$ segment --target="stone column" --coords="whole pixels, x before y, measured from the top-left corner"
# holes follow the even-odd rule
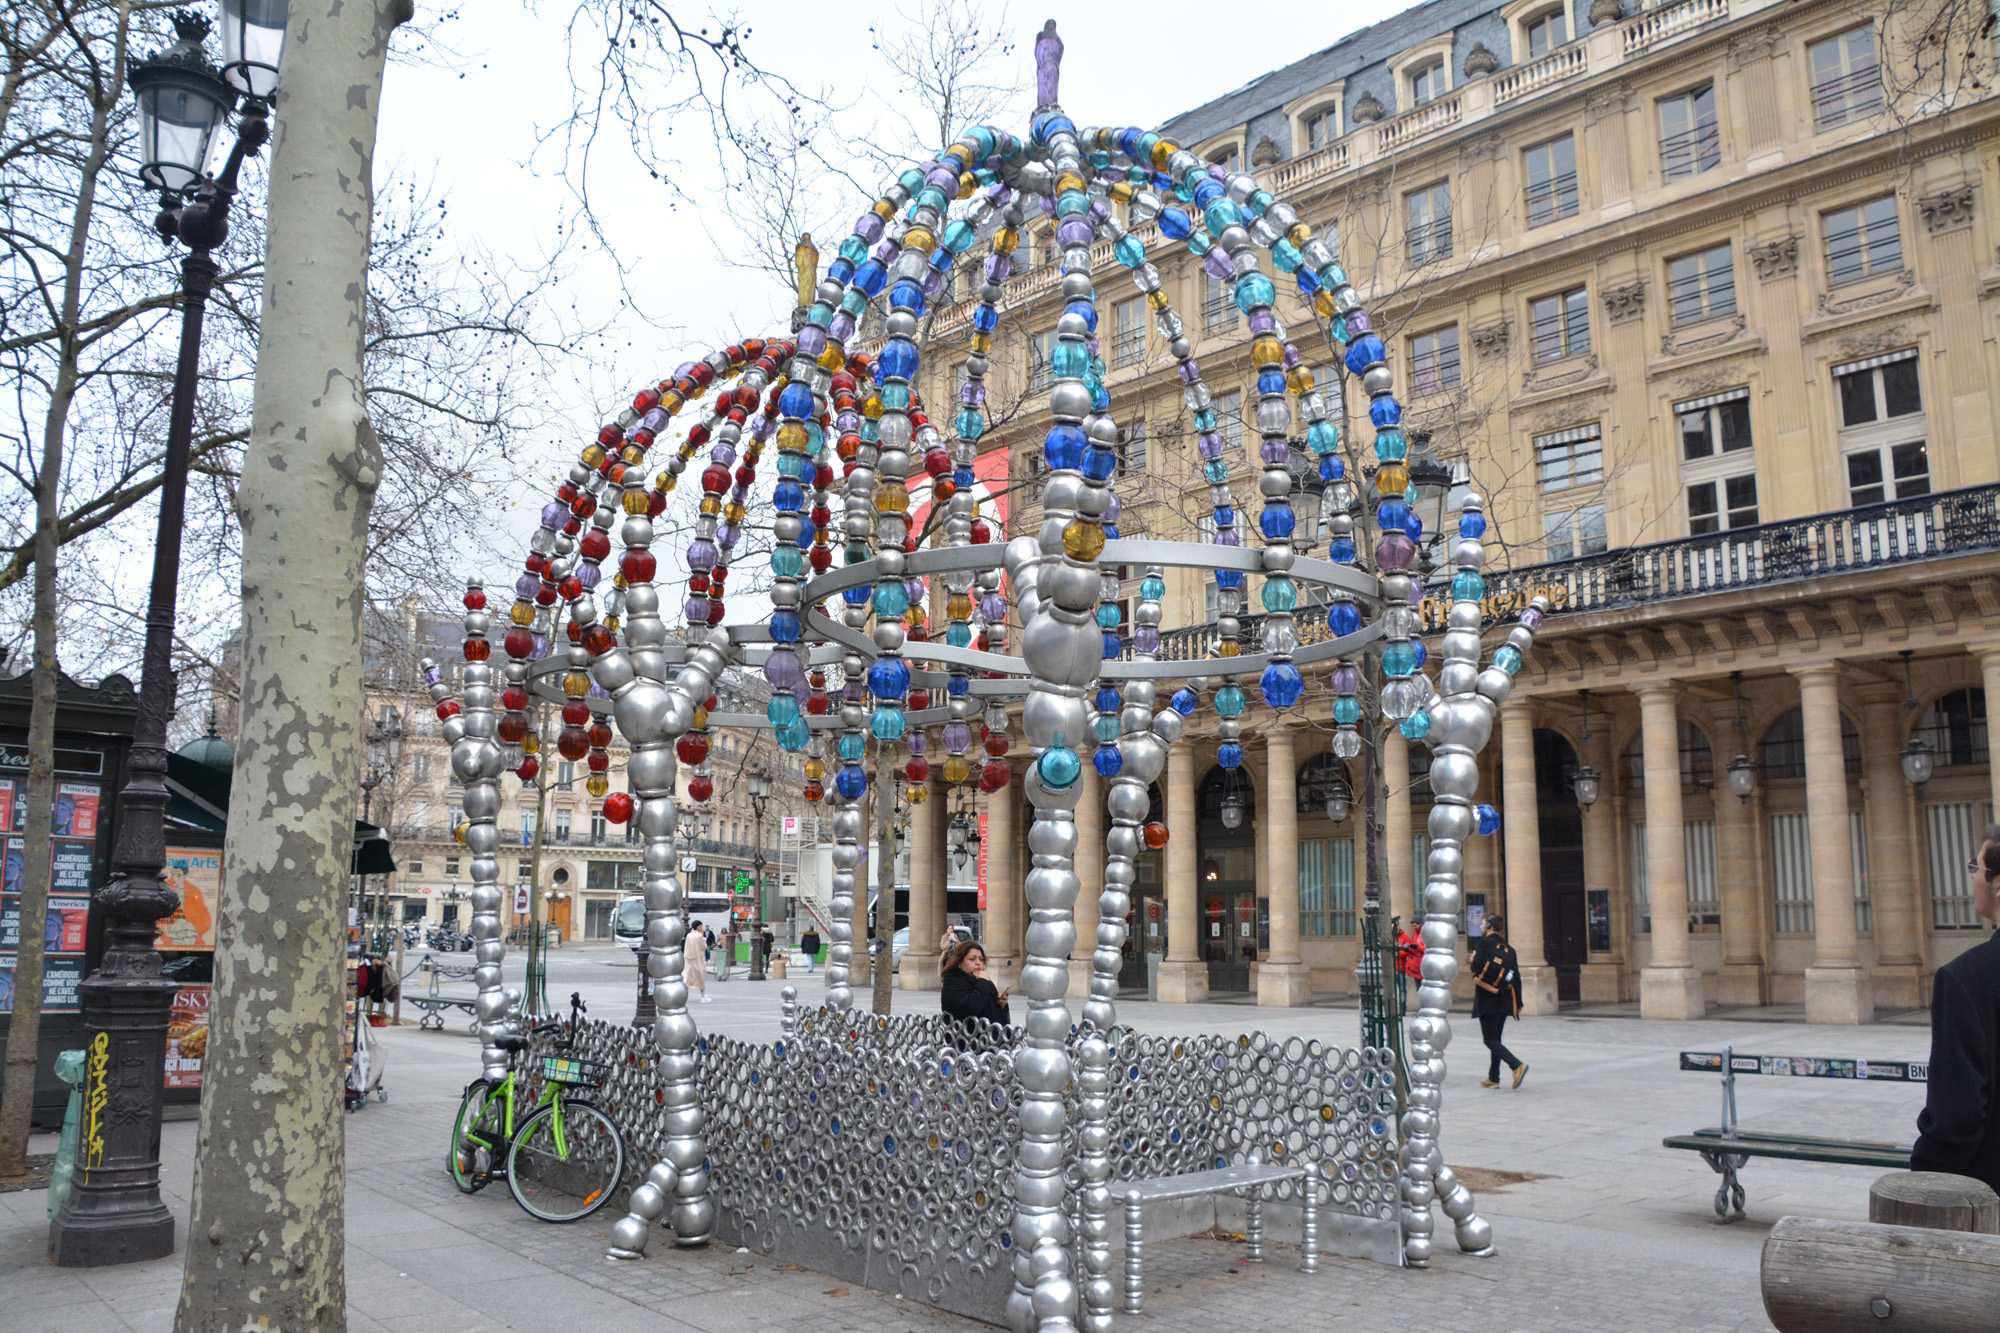
[[[1860,965],[1854,908],[1848,789],[1842,742],[1838,667],[1829,665],[1794,670],[1800,685],[1815,929],[1814,960],[1805,973],[1806,1018],[1809,1023],[1857,1024],[1872,1021],[1873,1006],[1867,973]]]
[[[2000,701],[2000,642],[1975,646],[1982,672],[1982,680],[1989,711],[1989,762],[1992,787],[1991,797],[1996,811],[2000,811],[2000,725],[1994,725],[1990,719]]]
[[[1638,689],[1641,710],[1647,862],[1652,938],[1651,964],[1641,971],[1641,1017],[1697,1020],[1705,1015],[1704,979],[1691,962],[1685,867],[1684,829],[1677,702],[1673,686],[1654,682]]]
[[[1558,1006],[1554,969],[1546,964],[1539,831],[1539,799],[1533,743],[1533,705],[1527,699],[1511,700],[1501,708],[1502,821],[1507,889],[1504,933],[1520,959],[1523,1013],[1533,1015],[1556,1013]]]
[[[1170,838],[1166,851],[1167,956],[1160,965],[1158,978],[1159,1000],[1166,1002],[1200,1002],[1208,998],[1207,966],[1199,957],[1200,918],[1197,876],[1196,793],[1198,759],[1194,743],[1184,740],[1171,749],[1168,763],[1166,809]]]
[[[1081,885],[1073,911],[1076,943],[1071,954],[1069,996],[1088,997],[1100,914],[1100,897],[1104,888],[1106,816],[1104,783],[1096,771],[1088,754],[1084,754],[1075,818],[1078,839],[1073,868]]]
[[[1409,743],[1398,728],[1390,726],[1383,752],[1383,766],[1388,794],[1385,815],[1385,873],[1387,877],[1387,910],[1407,927],[1415,922],[1415,893],[1411,859],[1413,846],[1412,807],[1409,784]]]
[[[1611,914],[1609,952],[1590,955],[1580,974],[1580,996],[1585,1002],[1612,1003],[1627,1000],[1627,943],[1619,931],[1618,903],[1624,879],[1618,857],[1618,804],[1613,795],[1618,782],[1607,717],[1605,730],[1594,732],[1581,753],[1582,760],[1596,768],[1602,776],[1598,803],[1583,811],[1583,851],[1587,915],[1590,891],[1605,890]]]
[[[1716,708],[1710,715],[1712,736],[1732,738],[1733,744],[1714,744],[1717,783],[1712,796],[1723,961],[1720,972],[1710,984],[1719,1004],[1753,1006],[1768,1003],[1768,979],[1764,946],[1765,895],[1763,891],[1762,859],[1757,850],[1758,802],[1736,797],[1727,790],[1726,765],[1738,752],[1747,752],[1747,739],[1733,732],[1734,708]]]
[[[1295,732],[1282,721],[1274,721],[1267,740],[1267,771],[1262,794],[1266,809],[1262,846],[1270,911],[1270,950],[1257,971],[1257,1004],[1286,1007],[1304,1005],[1310,1001],[1309,973],[1301,960],[1299,926],[1297,771]]]
[[[1903,747],[1902,690],[1891,682],[1858,688],[1854,695],[1860,707],[1863,760],[1864,818],[1874,941],[1877,946],[1871,993],[1886,1008],[1918,1008],[1924,1003],[1923,917],[1926,904],[1914,850],[1912,792],[1901,770],[1900,752]]]
[[[1011,781],[1007,787],[986,797],[987,815],[986,846],[988,861],[988,891],[983,946],[988,958],[989,973],[996,979],[1011,977],[1018,966],[1023,923],[1022,912],[1022,883],[1027,865],[1018,856],[1018,791]]]
[[[909,947],[898,969],[898,986],[907,990],[938,989],[938,941],[944,927],[946,897],[948,804],[943,791],[935,782],[925,784],[926,800],[914,808],[911,818],[909,928]]]

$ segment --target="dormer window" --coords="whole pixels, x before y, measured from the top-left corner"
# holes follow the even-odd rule
[[[1545,56],[1569,40],[1567,13],[1559,7],[1544,12],[1524,22],[1523,30],[1526,41],[1528,58],[1532,60]]]
[[[1329,145],[1338,136],[1337,107],[1329,107],[1306,118],[1307,151],[1314,151]]]
[[[1448,90],[1444,61],[1439,59],[1409,72],[1408,79],[1411,107],[1419,107],[1435,100]]]

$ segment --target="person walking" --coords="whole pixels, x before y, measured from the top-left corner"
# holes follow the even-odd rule
[[[684,942],[684,981],[691,992],[699,990],[701,1003],[711,1002],[706,987],[706,972],[705,963],[708,950],[708,936],[703,924],[698,921],[691,924]]]
[[[1402,1007],[1407,1013],[1409,1006],[1409,994],[1411,978],[1421,982],[1421,962],[1423,951],[1420,939],[1407,928],[1395,922],[1393,918],[1395,946],[1395,969],[1400,978]]]
[[[956,945],[943,959],[940,966],[941,985],[940,994],[942,1012],[970,1028],[975,1028],[980,1019],[1005,1027],[1011,1023],[1007,993],[999,992],[993,982],[986,977],[986,954],[977,942],[966,940]]]
[[[800,939],[800,948],[805,956],[807,973],[812,973],[815,969],[817,955],[821,947],[821,938],[815,927],[809,926]]]
[[[1473,952],[1471,969],[1475,984],[1473,1011],[1490,1054],[1489,1072],[1481,1087],[1498,1088],[1502,1062],[1513,1070],[1513,1087],[1518,1088],[1529,1069],[1501,1043],[1504,1027],[1509,1017],[1519,1018],[1522,1002],[1517,952],[1505,940],[1502,918],[1488,917],[1483,938]]]
[[[1995,935],[1936,970],[1933,983],[1932,1042],[1925,1106],[1917,1119],[1918,1135],[1911,1154],[1911,1170],[1949,1173],[1979,1179],[2000,1192],[2000,935]],[[1983,833],[1979,852],[1967,866],[1975,912],[1990,922],[2000,922],[2000,824]]]

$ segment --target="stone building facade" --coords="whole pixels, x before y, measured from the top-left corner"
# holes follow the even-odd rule
[[[1992,35],[1968,31],[1928,42],[1933,6],[1808,0],[1686,0],[1640,8],[1610,0],[1435,0],[1172,120],[1161,132],[1213,161],[1246,163],[1339,250],[1391,350],[1408,427],[1455,477],[1489,498],[1495,624],[1541,593],[1556,605],[1485,755],[1481,797],[1502,809],[1503,830],[1469,849],[1469,910],[1505,913],[1528,976],[1529,1008],[1636,1000],[1646,1016],[1697,1017],[1707,1005],[1803,1004],[1812,1021],[1853,1021],[1926,1003],[1933,970],[1983,937],[1962,869],[1992,815],[2000,770],[1985,702],[2000,681],[2000,446],[1995,430],[2000,102],[1992,96]],[[1162,999],[1241,989],[1274,1004],[1352,988],[1368,854],[1360,809],[1339,825],[1324,810],[1333,765],[1324,687],[1276,716],[1252,701],[1242,770],[1217,769],[1212,728],[1189,727],[1155,793],[1172,842],[1142,862],[1134,929],[1153,943]],[[1144,305],[1105,246],[1098,335],[1122,440],[1123,535],[1197,539],[1205,490],[1172,363]],[[1239,487],[1254,485],[1253,388],[1235,307],[1193,258],[1140,227],[1222,409]],[[1409,921],[1424,857],[1426,752],[1392,733],[1384,747],[1384,910]],[[1032,249],[1009,289],[989,382],[997,399],[1028,404],[1059,305],[1056,269]],[[1018,958],[1027,814],[1018,786],[986,802],[990,951]],[[1217,593],[1199,572],[1169,572],[1166,655],[1212,656]],[[1002,402],[984,445],[1011,450],[1010,533],[1035,531],[1040,438]],[[971,305],[943,310],[931,398],[950,394]],[[1286,321],[1311,366],[1336,358],[1296,296]],[[942,802],[918,810],[915,848],[935,856]],[[1932,760],[1928,782],[1906,778],[1904,756],[1920,741]],[[1096,890],[1086,867],[1078,937],[1088,941]],[[1364,760],[1340,774],[1361,791]]]

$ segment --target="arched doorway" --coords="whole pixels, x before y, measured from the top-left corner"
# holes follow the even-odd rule
[[[1164,955],[1166,944],[1166,925],[1163,866],[1163,852],[1146,848],[1143,841],[1135,861],[1130,910],[1127,919],[1127,932],[1119,981],[1121,987],[1143,991],[1148,987],[1147,953]],[[1165,823],[1164,795],[1158,783],[1148,784],[1149,807],[1145,823]]]
[[[1580,1001],[1580,969],[1588,958],[1582,811],[1575,798],[1574,778],[1579,760],[1569,740],[1555,731],[1537,729],[1534,736],[1538,802],[1544,957],[1556,973],[1558,1000]]]
[[[1200,956],[1207,965],[1210,994],[1249,991],[1252,967],[1268,940],[1268,905],[1257,896],[1255,808],[1256,798],[1253,784],[1244,769],[1227,770],[1217,765],[1206,775],[1197,792],[1197,910],[1199,914]],[[1240,819],[1230,815],[1228,806],[1240,812]]]

